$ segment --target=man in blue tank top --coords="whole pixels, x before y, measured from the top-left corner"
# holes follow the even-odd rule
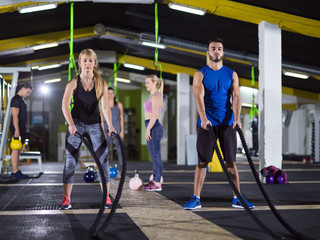
[[[195,95],[197,110],[199,116],[197,140],[198,164],[195,169],[194,186],[194,193],[189,202],[184,207],[185,210],[201,209],[200,195],[206,175],[206,169],[209,162],[211,162],[214,150],[213,145],[207,126],[209,124],[212,126],[216,136],[219,140],[224,159],[226,162],[226,166],[239,192],[240,190],[239,176],[236,163],[236,154],[237,142],[235,128],[237,124],[241,128],[240,120],[241,106],[239,83],[239,79],[237,73],[222,64],[222,60],[224,55],[222,38],[214,38],[209,41],[207,53],[209,61],[207,65],[195,73],[193,80],[193,90]],[[237,208],[243,208],[243,207],[233,192],[232,207]],[[255,208],[255,205],[245,200],[250,208]]]

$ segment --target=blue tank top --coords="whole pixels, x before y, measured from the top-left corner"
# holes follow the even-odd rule
[[[232,92],[232,82],[233,70],[228,68],[223,65],[221,69],[217,70],[213,70],[207,65],[199,70],[203,74],[204,96],[204,100],[206,116],[213,126],[231,126],[234,120],[234,116],[233,112],[231,108],[232,105],[230,100]],[[199,116],[198,126],[202,125],[201,124],[201,120]]]
[[[111,108],[112,122],[113,127],[119,135],[121,131],[120,114],[120,110],[117,103],[116,104],[115,106]],[[104,119],[105,129],[108,129],[108,125],[106,121]]]

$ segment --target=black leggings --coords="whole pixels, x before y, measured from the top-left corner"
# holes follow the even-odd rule
[[[89,141],[92,145],[95,152],[104,170],[104,174],[106,178],[106,183],[110,182],[110,175],[109,164],[107,160],[107,150],[106,152],[107,145],[105,137],[102,129],[100,123],[92,124],[85,124],[78,121],[74,121],[76,127],[78,132],[83,135],[86,136]],[[76,165],[78,161],[79,152],[82,142],[78,137],[71,135],[67,130],[66,145],[66,160],[63,172],[63,183],[68,184],[74,184],[74,173]]]

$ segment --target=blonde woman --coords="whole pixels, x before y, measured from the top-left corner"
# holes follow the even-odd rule
[[[162,166],[161,153],[160,142],[164,132],[163,128],[158,119],[163,103],[163,96],[162,92],[163,86],[162,81],[155,75],[151,75],[146,78],[145,82],[146,90],[150,92],[151,95],[148,100],[144,103],[145,121],[146,130],[145,137],[150,155],[152,159],[153,171],[153,180],[144,186],[144,191],[162,191],[162,186],[160,180],[161,180],[163,165]]]
[[[98,73],[97,70],[98,65],[96,53],[90,49],[85,49],[79,54],[78,62],[80,73],[77,78],[72,79],[66,86],[62,102],[62,110],[65,118],[68,124],[68,129],[66,139],[66,160],[63,173],[63,178],[64,198],[59,209],[71,209],[71,194],[74,181],[74,172],[78,159],[79,150],[81,145],[81,140],[75,136],[76,131],[86,136],[92,144],[95,152],[105,171],[104,173],[107,180],[107,192],[109,192],[110,184],[110,175],[106,149],[107,145],[106,140],[101,125],[99,105],[99,101],[101,101],[101,109],[109,127],[109,134],[115,131],[112,125],[110,108],[107,101],[108,91],[107,85]],[[106,209],[113,204],[107,194]],[[69,108],[71,101],[73,95],[74,104],[70,113]]]

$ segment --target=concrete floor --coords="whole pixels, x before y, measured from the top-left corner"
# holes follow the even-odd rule
[[[261,229],[244,210],[233,209],[231,205],[232,195],[231,189],[223,173],[208,173],[201,197],[202,209],[194,211],[184,211],[183,206],[193,193],[193,178],[194,166],[178,166],[168,163],[164,163],[164,183],[162,192],[131,191],[128,186],[129,179],[134,176],[134,170],[139,170],[140,176],[146,183],[149,178],[152,167],[150,162],[128,162],[127,176],[119,206],[108,228],[100,239],[266,239],[273,239]],[[0,176],[0,239],[88,239],[88,230],[95,219],[101,200],[101,193],[98,183],[85,183],[83,177],[85,170],[78,164],[75,175],[75,183],[72,195],[72,201],[73,209],[65,211],[57,210],[62,198],[62,175],[63,163],[53,162],[43,162],[44,173],[41,177],[17,181],[13,181],[5,175]],[[304,165],[300,162],[292,161],[284,161],[284,169],[288,175],[289,184],[285,185],[274,184],[270,185],[264,184],[265,189],[282,217],[297,231],[304,234],[312,239],[320,239],[320,164]],[[279,236],[283,236],[287,239],[296,239],[277,220],[269,210],[257,186],[247,163],[240,157],[238,164],[242,191],[248,200],[256,204],[256,208],[253,212],[264,224]],[[37,163],[33,162],[30,166],[20,166],[23,172],[37,171]],[[111,181],[111,196],[115,197],[119,176]],[[104,220],[110,210],[105,210]]]

